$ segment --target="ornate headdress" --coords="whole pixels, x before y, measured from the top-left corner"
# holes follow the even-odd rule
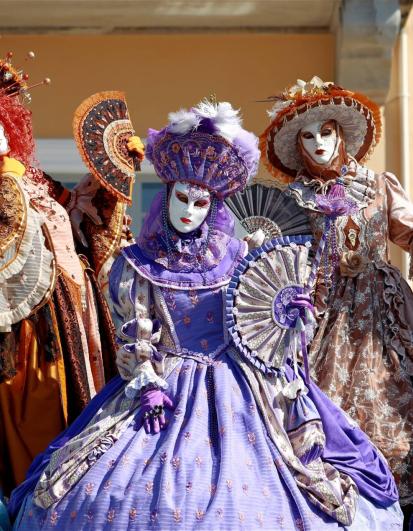
[[[29,75],[20,68],[16,68],[12,63],[13,52],[8,52],[4,59],[0,57],[0,97],[7,96],[15,96],[19,97],[22,103],[28,103],[32,100],[29,91],[34,87],[46,84],[50,84],[50,78],[45,78],[41,81],[32,85],[28,84]],[[33,51],[29,51],[26,56],[26,60],[30,59],[34,59],[35,55]]]
[[[308,82],[297,80],[297,84],[287,89],[281,95],[268,99],[275,102],[272,108],[268,113],[271,119],[271,123],[260,137],[260,144],[261,154],[265,164],[273,176],[280,182],[285,184],[293,181],[297,171],[303,166],[297,147],[297,136],[302,127],[312,122],[334,120],[341,126],[345,139],[346,151],[359,162],[365,161],[369,156],[380,139],[381,131],[381,119],[379,107],[365,96],[337,86],[331,82],[324,82],[319,78],[315,76]]]
[[[29,75],[19,68],[15,68],[12,64],[13,52],[8,52],[4,59],[0,57],[0,123],[4,126],[10,149],[10,156],[16,158],[26,166],[29,166],[33,162],[35,146],[34,144],[30,110],[26,108],[25,104],[30,103],[31,99],[30,90],[35,87],[42,85],[47,85],[51,82],[49,78],[45,78],[40,82],[30,85],[28,83]],[[31,50],[27,55],[26,59],[34,59],[35,55]]]
[[[242,128],[239,113],[227,102],[216,103],[208,100],[204,100],[195,107],[169,114],[169,125],[160,131],[150,129],[148,133],[146,155],[149,161],[154,165],[157,174],[164,183],[183,181],[200,185],[206,188],[220,200],[244,188],[257,169],[259,156],[256,137]]]

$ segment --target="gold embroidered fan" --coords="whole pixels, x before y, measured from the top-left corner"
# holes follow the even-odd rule
[[[103,187],[122,201],[130,205],[132,201],[132,192],[135,175],[135,171],[139,170],[139,164],[136,158],[131,155],[127,148],[128,139],[135,134],[130,119],[124,93],[116,91],[107,91],[95,94],[83,101],[76,111],[73,122],[74,137],[81,155],[90,172],[97,178]]]

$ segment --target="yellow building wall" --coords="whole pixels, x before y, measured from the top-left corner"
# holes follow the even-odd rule
[[[237,107],[241,107],[245,120],[245,126],[259,134],[267,124],[266,109],[269,105],[255,102],[277,93],[300,77],[309,78],[316,74],[325,79],[334,77],[335,41],[333,34],[252,34],[174,33],[169,34],[105,35],[81,35],[3,36],[1,43],[3,53],[13,49],[16,66],[22,64],[26,52],[33,49],[37,57],[34,62],[25,63],[33,81],[49,76],[52,80],[51,86],[34,89],[32,106],[36,138],[72,137],[71,124],[74,110],[83,99],[95,92],[105,90],[122,90],[126,92],[130,113],[137,132],[144,137],[148,127],[159,128],[165,124],[168,112],[197,103],[203,97],[215,93],[220,100],[227,100]]]
[[[335,36],[331,34],[199,33],[112,35],[5,35],[1,40],[3,54],[8,50],[14,51],[14,64],[25,66],[33,83],[47,76],[53,80],[51,86],[33,89],[31,103],[36,138],[68,138],[72,136],[71,125],[74,110],[83,99],[95,92],[106,90],[123,90],[126,94],[131,117],[138,134],[145,137],[147,127],[160,128],[165,124],[168,112],[193,104],[214,92],[219,100],[227,100],[242,110],[245,126],[257,134],[263,131],[268,122],[266,111],[269,104],[256,102],[279,92],[298,78],[307,79],[317,75],[326,80],[334,80],[335,60]],[[368,164],[375,171],[389,170],[400,176],[401,167],[400,114],[402,96],[400,91],[399,46],[397,42],[393,55],[390,91],[383,112],[384,129],[381,141]],[[405,28],[409,41],[409,90],[413,92],[413,17],[411,13]],[[392,261],[401,268],[403,264],[402,251],[392,249]],[[29,49],[35,51],[37,60],[25,63],[24,58]],[[410,175],[413,179],[413,134],[410,141],[411,162]],[[411,127],[413,132],[413,99],[409,96]],[[261,176],[267,172],[260,167]],[[413,180],[409,188],[413,194]]]

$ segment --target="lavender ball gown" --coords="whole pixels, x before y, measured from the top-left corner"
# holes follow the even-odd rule
[[[248,530],[401,529],[401,519],[394,482],[384,460],[362,432],[348,421],[344,414],[312,384],[309,395],[320,414],[326,435],[326,444],[320,460],[323,469],[307,466],[307,484],[293,456],[289,460],[288,437],[275,419],[283,418],[275,394],[270,396],[265,378],[240,362],[223,326],[223,300],[227,283],[236,264],[245,252],[243,243],[229,237],[220,261],[205,274],[169,271],[146,256],[138,244],[127,248],[111,270],[111,292],[121,331],[119,340],[125,345],[133,341],[142,312],[162,323],[155,377],[174,403],[175,410],[167,413],[169,423],[167,429],[155,435],[148,435],[142,428],[136,431],[134,419],[139,411],[139,393],[133,393],[155,373],[142,368],[137,381],[127,383],[118,378],[109,383],[71,427],[59,437],[33,464],[26,481],[13,493],[10,508],[17,516],[14,529],[33,531],[43,529],[112,530],[153,529]],[[340,476],[333,509],[324,495],[332,470]],[[352,525],[338,522],[340,515],[355,509]],[[343,486],[347,483],[356,495],[349,501]],[[312,480],[323,477],[319,486]]]

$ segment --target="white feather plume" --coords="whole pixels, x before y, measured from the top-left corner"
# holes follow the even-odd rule
[[[178,134],[184,134],[197,129],[202,119],[209,119],[215,128],[215,132],[231,142],[242,132],[242,121],[238,110],[233,109],[230,103],[224,102],[213,103],[206,99],[200,102],[197,106],[190,109],[191,110],[182,109],[176,112],[171,112],[168,117],[169,119],[168,131]]]
[[[184,134],[188,132],[197,128],[201,120],[201,118],[192,110],[181,109],[178,111],[169,113],[168,117],[170,124],[169,122],[168,130],[173,133],[180,134]]]
[[[213,123],[217,133],[230,142],[240,133],[242,121],[238,110],[233,109],[233,108],[229,102],[223,102],[213,103],[206,99],[203,99],[194,109],[194,111],[203,118],[209,118]]]
[[[267,111],[267,113],[271,120],[275,119],[276,117],[282,110],[291,105],[291,103],[293,102],[289,101],[280,100],[276,102],[275,103],[271,109]]]

